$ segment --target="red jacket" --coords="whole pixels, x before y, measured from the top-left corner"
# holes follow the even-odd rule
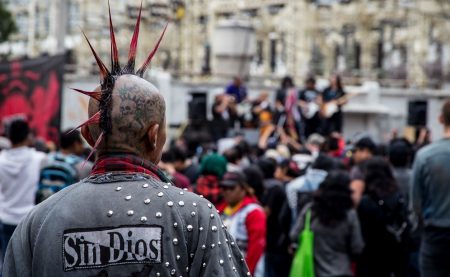
[[[235,239],[238,245],[238,246],[245,245],[241,251],[245,253],[245,259],[252,275],[255,271],[258,262],[262,262],[266,244],[266,216],[263,209],[254,197],[246,196],[240,204],[240,207],[232,215],[224,215],[225,206],[219,207],[219,210],[230,233]]]

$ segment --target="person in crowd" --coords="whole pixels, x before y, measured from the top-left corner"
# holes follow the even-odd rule
[[[215,97],[214,102],[212,106],[212,117],[213,115],[212,124],[212,129],[211,131],[213,135],[215,141],[227,137],[229,129],[232,127],[232,123],[235,119],[237,115],[235,110],[232,107],[231,102],[234,101],[233,98],[226,94],[220,94]]]
[[[241,153],[242,157],[242,158],[239,164],[243,167],[247,167],[251,165],[253,161],[254,163],[257,159],[252,151],[252,144],[251,146],[249,142],[247,142],[243,136],[242,136],[237,139],[237,142],[235,148]]]
[[[290,233],[290,237],[293,242],[298,242],[299,235],[304,228],[306,212],[310,211],[311,215],[310,223],[311,229],[314,234],[314,272],[316,277],[341,277],[345,276],[349,277],[353,276],[352,269],[352,261],[363,252],[364,242],[361,233],[360,226],[357,214],[353,207],[350,186],[349,188],[350,180],[348,174],[343,171],[332,171],[327,176],[314,194],[313,202],[304,207]]]
[[[264,211],[253,194],[247,183],[246,176],[240,171],[227,172],[220,183],[220,188],[226,204],[223,208],[219,208],[224,224],[235,239],[238,246],[245,258],[252,276],[264,277],[264,253],[266,242],[266,216]]]
[[[331,158],[324,154],[319,154],[319,155],[314,162],[310,168],[308,168],[305,174],[293,180],[286,185],[286,189],[287,199],[289,206],[291,210],[293,220],[297,219],[298,212],[302,210],[305,205],[312,200],[312,196],[313,192],[317,190],[319,186],[327,176],[328,172],[335,168],[335,161]]]
[[[252,165],[243,169],[243,173],[245,174],[248,186],[252,193],[257,199],[259,203],[261,203],[264,193],[264,176],[260,168],[256,165]]]
[[[85,178],[88,176],[92,169],[93,164],[91,162],[83,160],[84,144],[79,131],[77,130],[70,132],[71,129],[62,132],[60,136],[60,151],[55,154],[55,158],[60,157],[66,161],[72,159],[77,161],[74,165],[78,173],[78,178],[81,179]]]
[[[226,87],[226,94],[232,96],[235,100],[235,102],[239,104],[240,103],[247,99],[247,89],[244,84],[242,80],[239,76],[235,76],[232,83]]]
[[[327,137],[323,147],[324,149],[331,157],[340,158],[344,155],[345,149],[345,141],[343,137],[340,133],[334,132]]]
[[[298,105],[299,103],[299,94],[298,90],[294,87],[286,88],[286,92],[284,104],[284,112],[279,114],[276,118],[277,122],[283,119],[284,121],[283,125],[284,131],[292,140],[300,142],[303,139],[302,134],[302,117],[300,109]]]
[[[225,151],[223,154],[227,161],[227,172],[243,171],[240,164],[243,158],[243,154],[239,148],[235,146]]]
[[[176,171],[174,166],[173,163],[173,154],[170,150],[163,153],[162,154],[161,159],[158,165],[159,167],[173,183],[176,187],[183,189],[187,189],[188,191],[192,191],[192,187],[190,181],[187,177],[180,173]]]
[[[388,148],[388,153],[389,161],[393,168],[393,173],[400,190],[400,191],[404,196],[409,204],[409,199],[411,176],[412,174],[411,169],[411,165],[413,153],[413,146],[408,140],[399,138],[391,141]]]
[[[414,143],[415,152],[416,151],[417,151],[423,147],[426,146],[431,143],[431,132],[428,128],[424,127],[422,127],[416,129],[416,133],[415,135],[416,139]]]
[[[220,192],[219,183],[223,176],[226,172],[227,168],[227,160],[222,155],[216,154],[211,154],[204,157],[201,161],[200,174],[201,174],[196,183],[194,191],[196,193],[203,196],[212,203],[216,206],[220,206],[223,202],[223,198]]]
[[[196,181],[199,176],[200,172],[200,168],[198,164],[194,163],[192,159],[189,159],[187,153],[181,149],[177,147],[175,147],[170,150],[172,152],[173,158],[173,164],[175,168],[176,171],[182,174],[188,178],[191,184],[195,184]]]
[[[77,130],[68,129],[60,134],[60,150],[56,152],[52,152],[47,155],[47,164],[41,169],[38,186],[38,190],[36,194],[36,202],[37,204],[48,198],[55,193],[85,178],[90,174],[93,164],[89,161],[87,161],[82,158],[84,147],[80,132]]]
[[[423,219],[424,225],[420,255],[421,264],[420,268],[422,276],[450,276],[450,264],[447,257],[450,256],[450,171],[447,167],[450,163],[450,99],[443,104],[439,118],[444,130],[442,139],[432,143],[427,146],[420,149],[417,153],[414,161],[412,178],[411,199],[414,210],[419,217]]]
[[[340,75],[335,74],[330,77],[330,85],[322,93],[322,115],[324,119],[323,122],[322,133],[326,136],[334,132],[342,133],[343,121],[342,106],[347,102],[345,98],[346,93],[343,88],[342,81]]]
[[[301,149],[301,145],[298,141],[298,138],[296,134],[296,130],[288,127],[286,119],[286,115],[282,115],[278,122],[272,122],[272,124],[268,125],[260,135],[258,142],[258,146],[261,150],[265,150],[269,148],[275,148],[281,144],[288,146],[288,148],[294,150],[292,151],[297,151]]]
[[[263,92],[262,91],[256,100],[252,101],[251,113],[252,117],[251,119],[252,123],[251,126],[254,128],[260,127],[262,122],[263,123],[268,121],[272,119],[272,110],[268,92],[264,91]],[[246,118],[246,121],[248,121],[248,118]]]
[[[411,209],[409,196],[411,187],[411,180],[412,172],[410,168],[413,154],[413,145],[407,140],[403,138],[397,138],[390,141],[388,152],[389,161],[392,166],[394,177],[399,187],[399,189],[405,198],[409,211],[409,217],[412,227],[409,250],[410,254],[409,254],[408,277],[416,277],[420,276],[419,263],[420,238],[422,231],[422,223],[413,213]]]
[[[256,163],[264,175],[264,193],[262,199],[262,204],[267,216],[267,239],[265,259],[265,272],[267,277],[277,276],[288,276],[292,257],[288,254],[289,242],[289,233],[291,222],[291,216],[289,208],[286,202],[286,195],[283,183],[275,179],[276,161],[270,158],[263,158]]]
[[[293,79],[289,76],[285,76],[281,81],[280,88],[276,90],[275,107],[278,113],[279,112],[283,112],[284,110],[286,99],[287,93],[288,95],[288,90],[291,89],[295,88],[295,85]]]
[[[365,242],[365,247],[357,266],[357,276],[372,277],[391,277],[406,276],[408,260],[409,234],[410,228],[407,203],[396,182],[389,164],[384,158],[379,157],[375,157],[367,161],[365,168],[365,179],[366,191],[357,209],[361,227],[362,234]]]
[[[0,205],[0,240],[2,253],[5,254],[8,243],[14,231],[19,223],[28,213],[33,208],[35,201],[35,196],[39,179],[39,172],[46,162],[46,154],[29,147],[31,141],[30,130],[28,122],[23,119],[15,119],[9,125],[7,131],[7,136],[11,144],[11,148],[0,151],[0,194],[1,198]]]
[[[276,179],[282,182],[284,186],[285,186],[294,179],[298,177],[300,175],[300,171],[296,163],[291,160],[286,158],[282,158],[277,164],[277,166],[275,174],[275,179]]]
[[[88,178],[57,193],[39,205],[19,224],[8,246],[3,273],[6,276],[63,276],[69,274],[73,276],[181,276],[240,276],[251,275],[233,238],[224,227],[219,214],[209,201],[193,193],[174,187],[157,166],[166,140],[166,115],[164,98],[153,84],[142,78],[157,46],[141,68],[134,71],[140,16],[133,36],[128,63],[122,69],[119,64],[113,29],[111,25],[111,52],[112,70],[108,69],[92,49],[101,72],[101,86],[96,89],[89,102],[88,114],[93,119],[82,125],[81,133],[90,145],[97,150],[97,158],[91,174]]]
[[[307,139],[305,146],[308,151],[310,151],[311,155],[315,158],[317,157],[324,147],[325,142],[326,144],[326,140],[322,135],[315,133],[313,134],[311,134]]]
[[[45,153],[47,154],[51,152],[56,152],[56,144],[55,146],[53,142],[46,142],[46,140],[42,138],[38,137],[34,137],[34,138],[30,146],[36,150],[36,151]],[[55,147],[52,149],[49,148],[53,146]]]
[[[301,109],[303,128],[303,133],[304,138],[308,138],[311,134],[320,132],[321,123],[321,119],[319,113],[321,102],[321,97],[319,93],[316,89],[316,81],[314,77],[309,77],[306,81],[305,88],[299,92],[299,105]]]
[[[377,149],[376,145],[372,139],[368,137],[363,137],[356,142],[354,146],[352,158],[354,164],[350,171],[351,184],[351,188],[353,192],[353,198],[356,206],[358,205],[365,190],[364,175],[364,168],[365,162],[372,158],[376,153]]]
[[[295,153],[292,155],[292,159],[296,164],[300,171],[299,177],[304,175],[309,167],[310,167],[315,160],[316,159],[308,149],[304,148]]]

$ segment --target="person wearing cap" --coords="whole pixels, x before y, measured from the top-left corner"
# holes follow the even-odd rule
[[[264,210],[258,203],[247,183],[246,176],[241,172],[236,171],[232,172],[227,172],[220,183],[220,188],[226,204],[218,209],[223,219],[224,224],[232,236],[234,237],[239,248],[243,254],[248,265],[249,269],[253,276],[263,276],[264,266],[264,254],[266,242],[266,216]]]

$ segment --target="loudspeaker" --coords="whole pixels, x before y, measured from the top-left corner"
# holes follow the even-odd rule
[[[190,93],[192,97],[192,98],[188,105],[188,117],[190,121],[196,121],[194,122],[202,121],[206,121],[207,119],[207,96],[206,92],[201,92],[195,91],[197,92],[192,92]]]
[[[408,113],[407,122],[409,126],[426,126],[427,124],[427,101],[420,100],[417,100],[413,101],[409,101],[408,106]]]

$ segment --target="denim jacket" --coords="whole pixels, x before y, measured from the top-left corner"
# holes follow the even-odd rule
[[[425,226],[444,227],[450,227],[450,139],[443,139],[425,147],[417,152],[413,168],[413,173],[411,187],[411,201],[415,212],[423,218]]]
[[[145,174],[131,173],[107,173],[90,177],[59,192],[37,206],[18,226],[9,244],[4,265],[3,276],[176,276],[248,276],[248,269],[236,244],[225,228],[214,206],[208,201],[192,193],[179,189]]]

